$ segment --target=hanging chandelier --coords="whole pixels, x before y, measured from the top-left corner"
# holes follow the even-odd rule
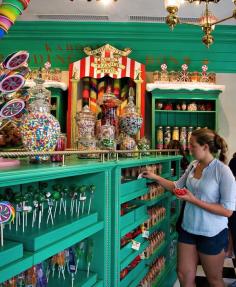
[[[209,8],[209,3],[217,3],[221,0],[164,0],[165,7],[168,13],[169,13],[166,18],[166,22],[172,30],[173,30],[176,25],[179,24],[187,24],[200,26],[202,29],[204,34],[202,38],[202,42],[209,48],[211,44],[215,43],[214,42],[214,38],[211,33],[215,30],[215,25],[230,19],[232,18],[236,19],[236,9],[234,9],[232,15],[223,19],[218,20],[210,11]],[[205,3],[205,7],[204,14],[199,19],[198,23],[194,23],[182,22],[179,18],[177,14],[182,3],[186,2],[185,1],[191,4],[192,3],[198,4]],[[236,0],[232,0],[232,1],[236,6]]]

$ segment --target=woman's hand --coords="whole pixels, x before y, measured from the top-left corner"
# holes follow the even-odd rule
[[[180,199],[187,201],[191,203],[194,203],[196,198],[189,190],[185,188],[186,189],[175,189],[173,190],[177,198]]]
[[[153,173],[149,171],[145,171],[141,174],[143,178],[146,178],[156,180],[158,179],[156,174]]]

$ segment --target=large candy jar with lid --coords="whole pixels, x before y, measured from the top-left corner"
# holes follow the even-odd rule
[[[120,101],[113,93],[112,94],[108,88],[108,92],[103,95],[102,99],[98,101],[99,106],[100,104],[102,114],[101,117],[101,123],[102,125],[109,124],[115,127],[116,133],[117,135],[118,133],[118,123],[117,110],[121,102]]]
[[[29,106],[29,113],[24,116],[20,130],[22,135],[22,141],[24,146],[28,151],[41,152],[47,152],[54,151],[56,146],[57,140],[60,134],[60,125],[58,121],[54,116],[50,114],[50,106],[48,102],[48,97],[50,92],[46,92],[46,98],[44,93],[46,89],[41,89],[37,86],[31,89],[31,94],[33,91],[34,99]],[[37,162],[46,161],[50,158],[47,154],[42,156],[31,156],[31,162]],[[33,90],[35,88],[38,93]]]
[[[78,127],[78,138],[89,138],[94,137],[95,129],[96,115],[91,111],[87,105],[83,107],[82,111],[78,113],[77,121]]]
[[[129,96],[129,101],[127,105],[124,109],[124,111],[123,115],[120,116],[120,122],[119,120],[120,128],[124,133],[125,133],[131,136],[133,136],[137,134],[141,127],[143,120],[139,113],[138,112],[133,100],[133,96]]]

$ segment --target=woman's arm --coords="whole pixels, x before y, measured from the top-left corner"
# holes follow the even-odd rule
[[[187,191],[186,195],[181,196],[175,195],[180,199],[185,200],[191,203],[212,213],[223,216],[228,217],[229,217],[232,215],[233,211],[230,210],[225,208],[223,205],[216,203],[208,203],[201,200],[196,197],[188,190],[185,191]]]
[[[160,176],[148,171],[146,171],[142,173],[142,177],[152,179],[156,181],[162,186],[166,189],[172,192],[175,187],[174,182],[171,181],[161,177],[162,176]]]

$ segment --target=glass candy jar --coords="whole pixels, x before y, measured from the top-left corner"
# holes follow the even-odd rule
[[[20,129],[22,137],[22,141],[25,148],[30,151],[39,152],[49,152],[54,151],[56,146],[57,140],[60,134],[60,125],[58,121],[54,116],[50,114],[50,106],[47,100],[50,98],[49,91],[42,87],[42,80],[38,85],[38,80],[36,80],[36,86],[30,89],[34,99],[29,106],[29,113],[24,116]],[[50,157],[47,155],[42,155],[38,156],[33,156],[30,158],[31,162],[36,162],[47,161]],[[44,94],[45,90],[46,90],[46,94]]]
[[[141,154],[144,156],[150,155],[149,149],[150,151],[150,142],[144,137],[142,138],[138,141],[138,149],[143,152]]]
[[[46,101],[50,108],[51,102],[51,92],[45,88],[44,89],[43,83],[45,82],[44,80],[40,78],[35,78],[34,81],[36,85],[31,88],[28,89],[28,90],[30,97],[30,102],[33,102],[36,98],[36,96],[38,100],[40,94],[43,95],[44,101]]]
[[[120,129],[125,133],[131,136],[133,136],[137,134],[140,129],[142,125],[143,120],[141,116],[138,112],[133,100],[133,96],[129,96],[129,100],[127,105],[124,109],[124,111],[123,115],[120,116],[119,125],[120,123]]]
[[[111,124],[108,124],[101,126],[101,130],[100,137],[101,137],[100,144],[101,149],[106,149],[111,150],[115,149],[116,144],[115,139],[115,130],[114,126],[110,125]]]
[[[98,102],[99,106],[100,104],[101,110],[101,123],[102,125],[109,124],[113,126],[114,126],[116,133],[118,133],[118,123],[117,110],[120,105],[121,102],[120,101],[114,94],[110,92],[110,89],[108,89],[108,92],[104,94],[100,101],[99,99]]]
[[[83,107],[83,108],[78,114],[77,120],[78,128],[78,138],[90,138],[94,137],[95,129],[96,115],[89,109],[88,105],[87,105]]]
[[[133,138],[128,135],[124,135],[122,141],[120,145],[121,150],[132,151],[137,151],[138,148],[136,142]],[[137,153],[123,153],[121,154],[125,157],[133,157],[137,156]]]
[[[95,138],[94,137],[92,138],[80,138],[78,141],[78,149],[79,151],[83,151],[86,153],[79,154],[79,158],[89,159],[94,158],[98,158],[99,156],[99,154],[92,153],[88,153],[89,150],[89,152],[97,150],[97,142]]]

